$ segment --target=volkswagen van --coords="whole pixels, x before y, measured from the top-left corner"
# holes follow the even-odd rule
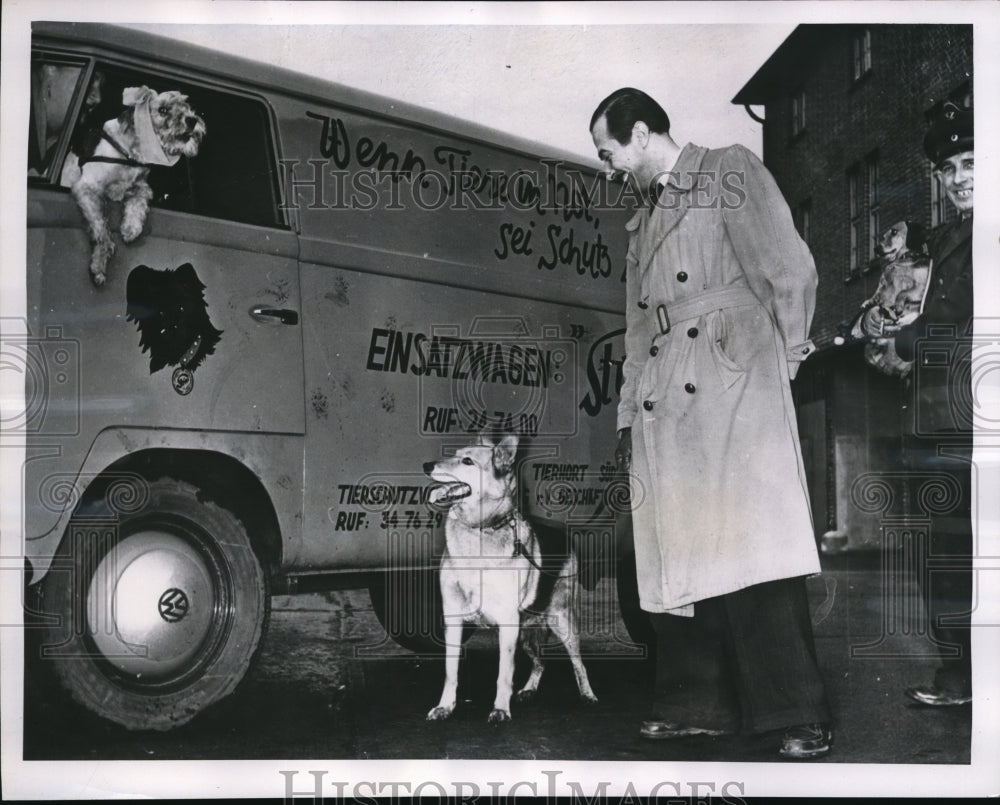
[[[392,639],[419,651],[439,641],[436,569],[443,546],[443,511],[434,505],[421,467],[490,429],[522,436],[521,507],[544,526],[568,529],[576,543],[606,539],[623,504],[611,463],[622,362],[626,209],[616,183],[558,153],[448,117],[281,69],[121,28],[93,24],[43,23],[33,27],[27,211],[27,318],[22,341],[4,346],[25,368],[24,545],[31,593],[26,608],[32,658],[50,667],[76,700],[100,716],[132,729],[171,729],[233,692],[263,642],[272,594],[327,588],[369,588],[374,609]],[[126,244],[118,233],[121,204],[104,206],[117,242],[103,286],[90,281],[88,232],[72,193],[72,164],[106,121],[119,116],[126,88],[181,91],[206,125],[198,156],[150,168],[151,206],[141,236]]]

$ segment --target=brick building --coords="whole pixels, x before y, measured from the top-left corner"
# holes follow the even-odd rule
[[[763,160],[775,177],[814,256],[820,279],[812,337],[819,350],[804,364],[794,385],[817,536],[825,549],[878,546],[879,522],[853,504],[851,486],[860,475],[897,468],[902,407],[908,397],[905,382],[881,375],[865,363],[859,346],[836,346],[835,337],[874,290],[880,273],[870,268],[875,236],[899,220],[917,221],[930,229],[954,215],[921,148],[927,121],[946,99],[971,106],[973,82],[972,25],[799,25],[732,100],[756,118],[750,106],[764,106]]]

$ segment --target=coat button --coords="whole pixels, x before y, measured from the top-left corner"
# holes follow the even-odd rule
[[[688,277],[687,273],[681,270],[676,276],[677,280],[682,283],[687,281]]]
[[[654,356],[655,357],[658,353],[658,347],[654,345],[650,348],[649,352],[650,356]]]
[[[695,385],[691,383],[686,383],[684,387],[686,392],[690,394],[695,393],[696,389]]]
[[[699,331],[696,327],[692,327],[687,331],[687,335],[691,338],[693,338],[697,337]]]
[[[646,411],[650,411],[653,409],[654,405],[652,401],[647,400],[643,402],[643,407]]]
[[[640,301],[639,300],[638,305],[639,308],[644,310],[648,308],[648,304],[646,302]]]

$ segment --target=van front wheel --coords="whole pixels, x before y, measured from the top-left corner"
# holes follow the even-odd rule
[[[107,494],[98,505],[82,505],[71,521],[55,565],[42,583],[42,612],[59,622],[45,629],[39,659],[51,661],[57,677],[77,701],[100,716],[131,729],[168,730],[185,723],[233,691],[248,669],[266,630],[270,602],[267,580],[242,524],[232,512],[213,503],[199,500],[196,487],[165,477],[138,488],[125,507],[115,507]]]

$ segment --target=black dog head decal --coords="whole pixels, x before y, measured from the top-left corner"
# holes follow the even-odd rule
[[[142,352],[150,352],[150,374],[168,365],[194,371],[206,356],[212,354],[223,332],[213,327],[209,318],[203,292],[206,286],[201,282],[191,264],[185,263],[176,269],[160,271],[141,265],[132,270],[127,281],[127,320],[137,324]]]

